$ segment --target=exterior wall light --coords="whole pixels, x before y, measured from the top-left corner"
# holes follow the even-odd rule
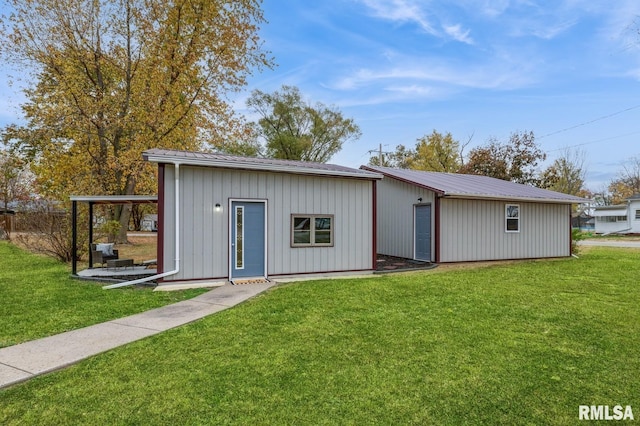
[[[421,203],[423,199],[422,198],[421,196],[419,199],[418,197],[418,202]]]
[[[218,203],[216,203],[215,206],[215,210],[216,212],[220,212],[221,210],[221,205]]]

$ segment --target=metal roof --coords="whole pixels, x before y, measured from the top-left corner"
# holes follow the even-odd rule
[[[625,210],[627,209],[627,205],[625,204],[621,204],[623,205],[616,205],[598,206],[594,206],[595,210]]]
[[[411,170],[371,166],[361,166],[361,169],[373,171],[389,177],[422,187],[435,192],[445,197],[511,200],[532,201],[537,202],[575,204],[587,202],[587,199],[526,185],[485,176]]]
[[[161,149],[153,149],[143,152],[143,158],[148,161],[159,163],[178,163],[182,165],[190,165],[225,168],[291,173],[296,174],[317,175],[358,178],[365,179],[381,179],[382,175],[372,172],[331,164],[264,158],[244,157],[225,154],[169,150]]]

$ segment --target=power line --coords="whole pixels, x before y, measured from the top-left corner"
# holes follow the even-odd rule
[[[610,114],[593,119],[589,121],[585,122],[569,127],[549,133],[536,138],[541,139],[550,136],[567,131],[586,125],[618,115],[635,109],[640,108],[640,105],[636,105]]]
[[[621,135],[614,136],[600,139],[588,142],[581,143],[563,147],[551,150],[547,150],[547,152],[552,152],[564,150],[564,149],[587,145],[614,139],[640,134],[640,131],[635,131],[637,132],[633,132]]]

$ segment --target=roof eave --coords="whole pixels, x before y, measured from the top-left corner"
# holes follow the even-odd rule
[[[370,168],[365,165],[361,165],[360,169],[373,173],[379,174],[387,178],[393,179],[412,185],[431,191],[439,195],[444,195],[445,193],[443,190],[416,182],[412,180],[399,177],[392,174]]]
[[[452,193],[446,194],[446,193],[442,195],[443,198],[462,199],[475,199],[488,200],[511,201],[536,202],[541,203],[566,204],[579,204],[589,202],[589,200],[582,200],[580,201],[572,199],[558,199],[542,198],[530,197],[512,196],[504,195],[506,196],[494,195],[472,194],[456,194]]]
[[[269,165],[254,163],[249,162],[240,162],[207,158],[191,158],[163,155],[158,155],[151,153],[143,153],[143,159],[150,162],[161,163],[165,163],[196,166],[202,166],[219,168],[279,172],[294,174],[325,176],[345,177],[372,180],[378,180],[383,178],[382,174],[369,172],[365,173],[356,173],[345,171],[315,169],[302,166],[293,166],[269,164]]]

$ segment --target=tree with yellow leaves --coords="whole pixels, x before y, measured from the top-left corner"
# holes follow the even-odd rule
[[[272,66],[272,61],[262,49],[257,32],[264,21],[259,0],[11,0],[12,15],[3,18],[4,26],[0,35],[0,54],[3,60],[9,60],[31,71],[26,91],[27,103],[22,106],[27,123],[24,127],[10,126],[5,130],[5,138],[21,145],[23,152],[31,153],[32,167],[43,194],[63,201],[72,194],[100,194],[129,195],[155,192],[154,170],[142,161],[141,152],[152,147],[179,149],[204,149],[242,140],[246,130],[242,120],[235,116],[224,96],[245,86],[247,76],[253,71]],[[123,235],[127,228],[130,210],[115,211],[115,219],[120,221]]]
[[[461,166],[460,155],[460,145],[458,141],[454,139],[450,131],[443,135],[434,129],[432,133],[421,138],[417,142],[414,155],[410,163],[410,168],[417,170],[431,171],[453,173],[457,172]]]

